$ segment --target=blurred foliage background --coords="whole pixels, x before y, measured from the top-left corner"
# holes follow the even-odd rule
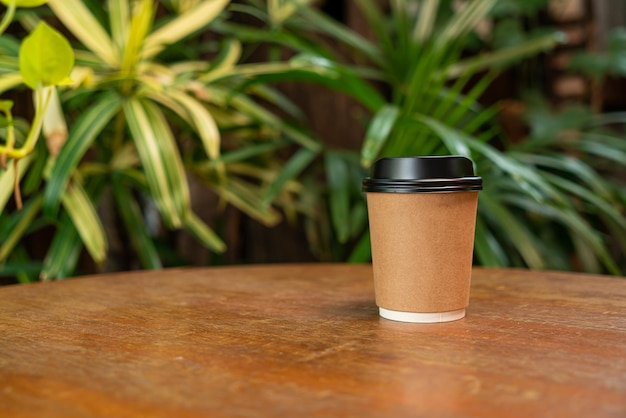
[[[366,206],[359,184],[373,161],[380,156],[462,154],[471,157],[486,186],[480,197],[475,253],[476,264],[623,274],[626,269],[626,151],[624,101],[611,108],[606,86],[626,75],[626,44],[622,27],[607,32],[606,48],[594,51],[592,39],[575,31],[595,24],[587,2],[566,0],[380,1],[326,2],[275,0],[68,1],[52,0],[35,9],[19,9],[9,31],[0,37],[0,90],[15,101],[17,143],[32,119],[30,96],[20,85],[18,55],[21,39],[43,19],[64,34],[74,47],[76,62],[68,84],[56,88],[58,101],[44,120],[43,137],[32,154],[16,163],[25,207],[19,211],[14,197],[15,169],[0,169],[0,274],[12,281],[52,280],[86,273],[179,265],[290,261],[369,261]],[[4,121],[3,140],[6,145],[8,121]]]

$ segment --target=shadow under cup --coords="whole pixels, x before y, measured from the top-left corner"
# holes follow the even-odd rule
[[[382,317],[396,321],[429,323],[451,321],[463,318],[468,305],[478,196],[478,191],[482,189],[482,178],[474,176],[473,163],[463,156],[435,156],[429,157],[408,157],[386,158],[379,160],[373,166],[371,176],[363,180],[363,189],[367,194],[367,200],[372,250],[372,260],[376,302]]]

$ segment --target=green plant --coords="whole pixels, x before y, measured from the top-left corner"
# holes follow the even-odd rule
[[[480,97],[506,66],[550,48],[560,40],[560,33],[534,33],[487,50],[488,42],[479,43],[483,49],[476,51],[477,27],[492,18],[496,2],[492,0],[461,2],[426,0],[420,2],[390,1],[390,14],[383,13],[371,0],[357,0],[358,5],[374,34],[374,40],[369,40],[332,20],[302,2],[270,2],[267,7],[253,0],[237,10],[254,15],[266,23],[267,30],[223,26],[221,30],[237,32],[248,41],[260,40],[301,52],[292,62],[307,60],[325,70],[309,76],[302,71],[287,73],[272,80],[296,78],[325,85],[355,97],[372,115],[360,154],[361,165],[367,168],[377,157],[395,155],[461,154],[472,158],[485,182],[485,189],[481,194],[476,233],[476,260],[483,265],[570,269],[579,268],[592,272],[607,271],[617,274],[620,270],[604,235],[624,236],[626,224],[620,214],[624,206],[624,187],[602,178],[587,158],[599,149],[622,156],[621,145],[610,139],[603,143],[563,141],[560,133],[542,142],[533,140],[520,147],[508,143],[499,130],[496,118],[499,108],[481,106]],[[363,212],[364,201],[355,190],[356,180],[348,181],[345,173],[358,170],[352,153],[346,159],[333,152],[326,158],[328,193],[317,193],[329,200],[329,211],[335,238],[348,242],[348,237],[364,234],[349,259],[364,260],[369,257],[369,246],[364,217],[347,215]],[[349,64],[313,40],[310,33],[322,33],[354,50],[353,64]],[[383,95],[371,87],[367,80],[384,85],[389,94]],[[511,5],[524,3],[509,1]]]
[[[60,33],[41,22],[20,44],[16,41],[3,42],[0,57],[9,67],[5,69],[0,86],[0,91],[14,87],[22,82],[33,90],[33,98],[35,106],[33,123],[27,128],[13,118],[13,101],[7,100],[0,101],[0,111],[4,115],[0,118],[4,141],[0,145],[0,208],[4,207],[12,192],[15,197],[16,206],[20,212],[8,222],[4,222],[0,236],[0,262],[6,258],[18,241],[20,236],[28,226],[40,204],[40,199],[28,203],[26,208],[22,211],[23,207],[19,183],[19,179],[22,171],[32,159],[32,153],[38,141],[46,113],[55,102],[56,96],[55,86],[66,82],[74,61],[74,54],[67,40]],[[4,33],[15,15],[17,8],[32,8],[44,4],[46,0],[1,0],[8,7],[0,23],[0,36]],[[19,52],[19,61],[6,60],[4,54],[6,48]],[[8,167],[8,161],[12,162],[12,168]]]
[[[603,101],[603,83],[608,76],[626,76],[626,28],[619,27],[612,30],[609,34],[607,42],[607,48],[605,52],[589,51],[579,51],[573,55],[568,65],[571,70],[581,72],[590,78],[591,82],[591,103],[592,109],[596,112],[600,113]]]
[[[19,174],[26,199],[23,211],[7,210],[8,190],[14,179],[11,171],[0,172],[0,226],[0,262],[5,274],[17,274],[20,280],[64,278],[75,273],[79,255],[83,245],[96,263],[103,263],[107,256],[107,237],[97,209],[103,195],[109,191],[132,247],[144,268],[162,267],[161,255],[144,215],[146,206],[155,205],[165,226],[171,229],[185,228],[204,245],[216,252],[224,251],[224,244],[217,234],[191,210],[188,177],[194,176],[211,188],[222,199],[269,226],[278,221],[280,215],[270,204],[287,200],[297,184],[289,181],[289,171],[299,170],[292,164],[284,168],[276,154],[296,143],[302,148],[296,156],[304,163],[315,155],[319,146],[316,142],[266,109],[254,99],[272,103],[288,113],[295,108],[280,95],[263,85],[238,90],[239,80],[252,74],[284,70],[288,64],[264,65],[238,65],[242,48],[237,40],[203,41],[201,35],[212,21],[220,16],[229,1],[170,0],[162,2],[172,10],[161,9],[153,0],[107,0],[104,10],[98,2],[74,0],[48,0],[50,10],[72,37],[75,44],[76,64],[69,84],[63,88],[46,115],[44,130],[47,142],[38,144],[33,155],[18,162]],[[23,238],[45,227],[55,231],[43,263],[31,259]],[[3,75],[0,82],[7,89],[14,86],[4,82],[9,76]],[[4,68],[10,66],[17,57],[9,57]],[[220,46],[216,51],[206,50],[205,46]],[[38,21],[37,15],[30,15],[28,22]],[[200,58],[199,53],[207,54],[211,59]]]
[[[504,201],[512,201],[514,206],[527,210],[536,216],[526,216],[525,221],[542,253],[549,254],[552,259],[548,267],[564,269],[576,268],[592,272],[603,272],[602,265],[614,274],[625,268],[623,255],[626,250],[624,209],[626,201],[623,160],[626,156],[626,145],[620,133],[624,126],[623,114],[596,114],[591,108],[581,105],[572,105],[555,112],[539,94],[526,97],[527,109],[525,116],[530,128],[529,137],[523,142],[510,146],[507,151],[512,156],[535,170],[565,198],[564,204],[557,206],[522,201],[517,197],[504,193]],[[561,245],[549,245],[556,241]]]
[[[5,130],[4,145],[0,145],[0,165],[6,171],[8,158],[14,160],[14,178],[19,175],[17,162],[31,154],[37,142],[47,109],[55,93],[55,86],[67,81],[74,62],[74,54],[67,40],[59,33],[44,23],[40,23],[24,40],[19,47],[19,62],[7,76],[3,77],[3,88],[9,88],[22,82],[34,91],[35,112],[34,119],[25,139],[16,137],[16,132],[12,114],[13,102],[7,100],[0,102],[0,110],[4,115],[2,123]],[[5,31],[15,14],[17,7],[36,7],[44,4],[47,0],[6,0],[7,9],[0,23],[0,35]],[[19,186],[16,181],[14,187],[18,209],[22,206],[19,190]],[[5,196],[0,196],[0,201],[7,196],[5,192]],[[0,250],[3,255],[4,246]],[[22,143],[15,143],[20,139]]]

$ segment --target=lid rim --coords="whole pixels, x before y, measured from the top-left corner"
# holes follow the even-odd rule
[[[367,192],[411,193],[440,192],[477,191],[483,190],[481,177],[469,177],[450,179],[375,179],[369,177],[362,180],[362,191]]]
[[[447,193],[470,192],[478,192],[483,190],[480,188],[458,188],[456,189],[374,189],[364,190],[365,193],[379,193],[402,194],[417,194],[440,193]]]
[[[420,183],[446,182],[450,183],[469,182],[478,182],[482,181],[482,177],[478,176],[466,176],[468,177],[444,178],[441,177],[437,178],[409,179],[402,179],[380,178],[367,177],[363,179],[363,182],[374,183],[395,183],[399,184]]]

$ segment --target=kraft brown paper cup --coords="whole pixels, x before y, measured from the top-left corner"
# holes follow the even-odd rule
[[[464,157],[454,156],[450,157],[415,157],[387,158],[376,162],[371,177],[364,180],[364,189],[367,193],[376,304],[382,317],[396,321],[429,323],[451,321],[463,318],[469,302],[469,296],[478,192],[482,187],[482,179],[473,176],[472,162]]]

